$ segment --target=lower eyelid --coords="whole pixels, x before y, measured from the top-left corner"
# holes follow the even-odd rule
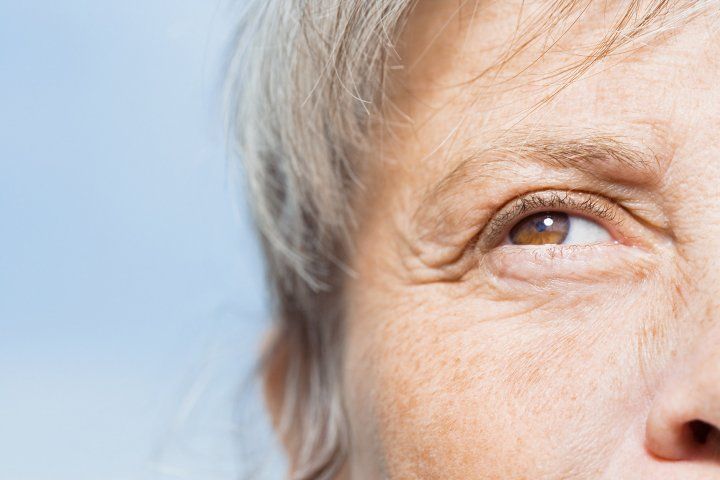
[[[652,254],[640,248],[617,243],[605,243],[585,245],[552,245],[530,246],[505,245],[494,249],[481,257],[480,270],[483,275],[489,275],[503,281],[529,283],[545,283],[549,280],[570,281],[585,281],[593,284],[608,281],[616,281],[623,278],[632,279],[650,274],[653,270],[654,262]]]

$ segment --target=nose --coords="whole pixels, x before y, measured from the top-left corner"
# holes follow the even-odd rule
[[[701,345],[692,353],[666,384],[655,400],[646,423],[646,447],[649,452],[660,458],[668,460],[712,459],[718,463],[720,455],[720,331],[703,338]]]

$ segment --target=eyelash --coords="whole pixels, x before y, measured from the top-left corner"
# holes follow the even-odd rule
[[[481,244],[488,248],[493,248],[501,242],[516,223],[531,214],[547,210],[560,210],[569,213],[579,213],[592,219],[600,219],[605,223],[609,223],[616,227],[621,226],[622,220],[618,215],[619,207],[609,200],[595,194],[579,191],[540,191],[528,193],[512,200],[503,207],[499,211],[488,223],[480,234]],[[611,234],[614,234],[613,228],[609,228]]]

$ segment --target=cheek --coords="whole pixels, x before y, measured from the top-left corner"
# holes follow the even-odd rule
[[[569,478],[602,466],[644,404],[648,379],[652,375],[643,359],[648,349],[657,349],[660,335],[665,338],[671,306],[663,304],[658,294],[655,302],[648,302],[649,292],[663,289],[649,283],[629,293],[613,291],[611,287],[543,298],[529,295],[526,301],[499,301],[475,296],[453,297],[440,285],[416,286],[394,291],[390,289],[355,289],[348,319],[346,359],[346,396],[358,458],[384,465],[389,478],[508,478],[524,474],[534,478],[544,475]]]

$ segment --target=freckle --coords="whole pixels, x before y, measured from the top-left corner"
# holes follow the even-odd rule
[[[710,305],[709,304],[706,308],[705,319],[714,319],[714,306]]]

